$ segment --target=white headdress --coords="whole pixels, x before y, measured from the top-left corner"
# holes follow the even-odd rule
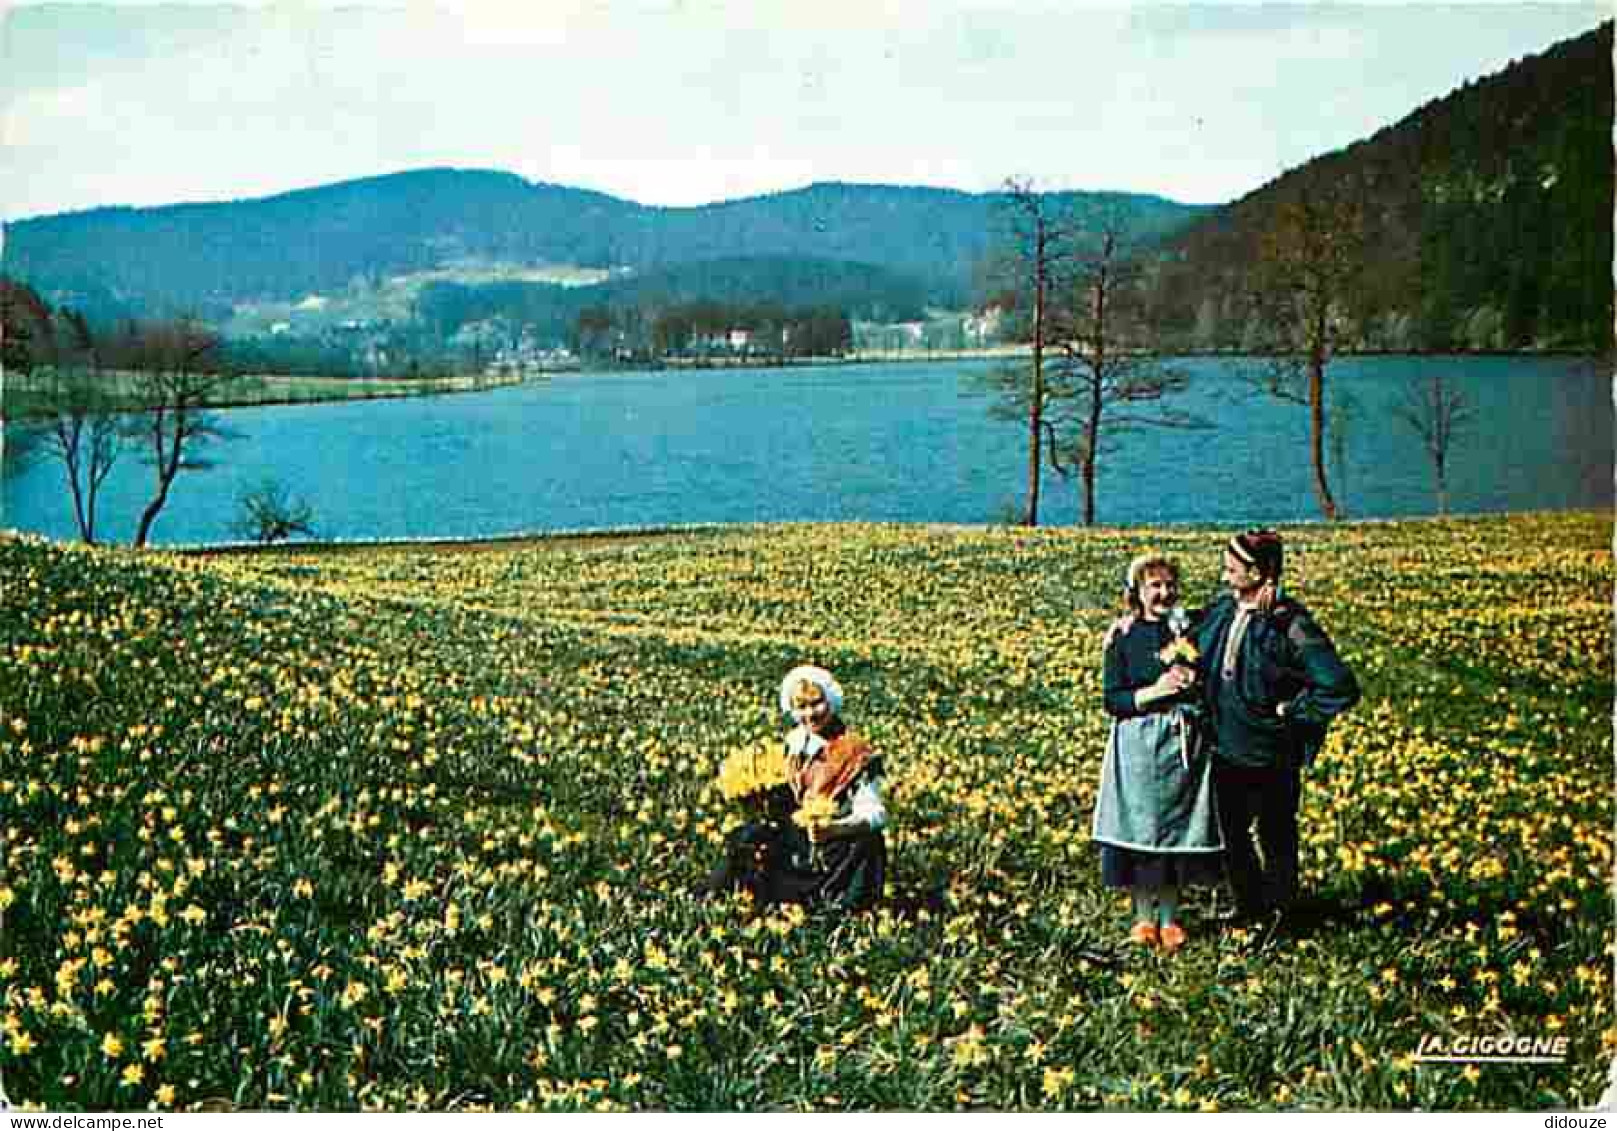
[[[811,665],[801,665],[788,672],[780,686],[779,701],[782,712],[788,716],[792,714],[792,700],[795,690],[805,681],[817,686],[824,695],[833,714],[839,714],[843,701],[843,691],[829,672],[822,668]]]

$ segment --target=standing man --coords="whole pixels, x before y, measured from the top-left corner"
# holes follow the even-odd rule
[[[1355,677],[1306,608],[1280,593],[1284,544],[1273,530],[1252,530],[1230,537],[1223,554],[1223,579],[1229,591],[1209,608],[1195,631],[1203,666],[1203,695],[1215,744],[1213,771],[1214,790],[1237,917],[1245,921],[1289,906],[1297,895],[1301,772],[1317,756],[1330,721],[1355,703],[1361,694]]]

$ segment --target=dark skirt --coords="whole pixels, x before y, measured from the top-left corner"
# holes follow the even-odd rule
[[[1107,844],[1100,844],[1102,882],[1109,888],[1151,888],[1197,886],[1214,886],[1224,879],[1223,856],[1218,852],[1157,853],[1138,851]]]
[[[760,904],[795,903],[814,909],[862,910],[871,907],[882,896],[887,859],[885,840],[880,832],[868,832],[814,846],[798,826],[754,821],[728,834],[725,859],[701,886],[704,893],[740,889],[749,891]]]

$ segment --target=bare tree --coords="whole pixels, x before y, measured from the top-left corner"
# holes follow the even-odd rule
[[[263,545],[283,541],[297,535],[313,537],[313,508],[302,498],[291,496],[283,484],[273,479],[265,479],[258,486],[240,495],[237,518],[232,523],[232,530]]]
[[[1062,476],[1078,471],[1082,488],[1082,514],[1084,525],[1094,525],[1096,472],[1101,454],[1114,448],[1117,434],[1142,427],[1209,428],[1207,420],[1163,402],[1188,387],[1188,375],[1145,347],[1137,326],[1131,326],[1128,308],[1137,269],[1125,254],[1121,222],[1113,215],[1102,219],[1097,235],[1076,257],[1071,309],[1061,320],[1067,331],[1058,344],[1061,352],[1051,384],[1051,399],[1043,418],[1051,466]]]
[[[42,402],[37,423],[40,449],[62,464],[72,498],[74,517],[82,540],[91,545],[96,542],[97,504],[101,488],[122,451],[125,423],[118,404],[107,389],[96,342],[84,317],[65,308],[57,313],[60,326],[46,340],[50,365],[39,390]]]
[[[1316,496],[1325,519],[1335,521],[1341,511],[1330,489],[1326,464],[1326,370],[1347,330],[1347,304],[1362,272],[1364,227],[1359,205],[1340,195],[1305,192],[1299,198],[1278,205],[1273,222],[1261,239],[1254,304],[1265,335],[1270,362],[1258,378],[1263,389],[1276,398],[1308,407],[1310,415],[1310,454]]]
[[[9,432],[13,443],[10,464],[17,467],[42,454],[56,460],[64,468],[80,538],[94,544],[98,495],[117,458],[121,439],[116,405],[105,394],[96,346],[86,319],[72,309],[53,310],[28,287],[0,279],[0,331],[4,337],[4,368],[24,379],[10,400],[18,409]]]
[[[1448,468],[1453,446],[1468,428],[1474,418],[1473,410],[1464,394],[1446,379],[1442,367],[1433,367],[1427,376],[1411,378],[1404,388],[1402,400],[1393,406],[1394,416],[1407,424],[1419,435],[1431,463],[1440,514],[1448,514]]]
[[[123,450],[138,447],[157,474],[153,494],[140,515],[132,545],[143,547],[180,471],[209,467],[199,454],[207,444],[226,435],[205,410],[228,378],[215,361],[219,338],[192,320],[141,325],[130,320],[112,335],[97,336],[82,315],[65,308],[54,312],[28,288],[0,278],[0,334],[3,338],[5,367],[28,374],[22,410],[31,455],[41,452],[59,461],[64,470],[80,535],[87,543],[95,543],[100,491]]]
[[[1062,336],[1056,323],[1053,299],[1060,291],[1069,268],[1075,229],[1070,217],[1064,216],[1048,196],[1036,192],[1030,179],[1010,178],[1005,183],[999,219],[1003,229],[995,272],[1012,285],[1029,317],[1027,333],[1031,349],[1030,362],[998,368],[985,382],[1000,399],[991,412],[1002,418],[1026,419],[1028,440],[1026,503],[1021,522],[1030,527],[1038,524],[1046,413],[1052,397],[1045,366],[1046,349]]]
[[[226,434],[206,408],[228,377],[215,363],[218,337],[189,319],[138,329],[123,342],[124,366],[132,372],[139,409],[130,433],[145,449],[144,460],[155,469],[154,493],[141,513],[132,546],[145,547],[152,525],[167,502],[174,481],[182,471],[201,470],[212,466],[199,453]]]

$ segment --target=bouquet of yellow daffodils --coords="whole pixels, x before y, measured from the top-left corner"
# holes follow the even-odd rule
[[[792,815],[792,819],[795,824],[809,832],[823,828],[831,823],[835,815],[836,807],[831,797],[813,796],[804,799],[800,806]]]
[[[717,782],[721,793],[728,801],[743,801],[760,799],[771,790],[788,782],[789,770],[783,748],[778,739],[766,738],[731,752],[720,765]]]
[[[1190,618],[1184,607],[1175,605],[1170,611],[1168,617],[1168,626],[1172,639],[1169,644],[1158,653],[1159,660],[1166,666],[1170,667],[1176,664],[1193,667],[1199,659],[1199,652],[1188,634],[1190,627]]]
[[[1188,637],[1180,636],[1175,638],[1158,653],[1158,658],[1164,665],[1171,666],[1177,663],[1193,667],[1199,658],[1199,653],[1193,642]]]

